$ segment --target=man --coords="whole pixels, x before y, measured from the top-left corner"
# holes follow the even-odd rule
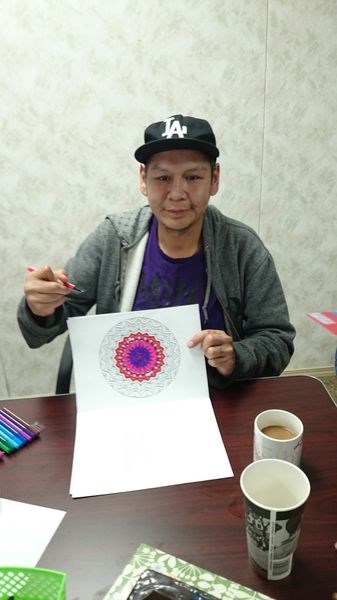
[[[108,216],[84,242],[64,270],[53,271],[49,266],[28,274],[25,285],[25,295],[19,306],[18,319],[21,330],[30,347],[38,347],[66,330],[66,317],[84,315],[95,303],[97,314],[199,303],[202,329],[185,342],[191,347],[201,344],[206,360],[209,383],[216,387],[225,387],[232,380],[280,374],[287,365],[293,352],[294,328],[290,323],[285,299],[272,257],[255,232],[244,224],[226,217],[209,203],[209,198],[217,193],[219,185],[219,164],[215,161],[219,155],[214,134],[208,122],[198,118],[176,115],[153,124],[145,130],[144,144],[137,149],[135,156],[140,163],[140,188],[149,205],[135,210]],[[68,282],[75,282],[84,292],[69,291]]]

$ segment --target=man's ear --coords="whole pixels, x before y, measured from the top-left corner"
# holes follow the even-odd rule
[[[140,170],[139,174],[140,178],[140,189],[141,193],[145,196],[147,196],[146,176],[146,169],[145,165],[141,164],[140,166]]]
[[[213,196],[218,192],[220,179],[220,167],[219,163],[216,163],[213,169],[212,173],[211,190],[210,195]]]

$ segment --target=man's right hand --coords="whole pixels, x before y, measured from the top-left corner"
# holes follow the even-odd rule
[[[63,269],[54,271],[48,266],[44,266],[35,270],[27,275],[24,287],[24,292],[27,304],[34,315],[41,317],[46,317],[52,315],[59,306],[62,306],[69,291],[65,284],[68,283],[68,278],[66,273]]]

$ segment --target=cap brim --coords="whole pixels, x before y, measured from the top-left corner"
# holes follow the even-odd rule
[[[171,139],[160,140],[156,140],[152,142],[148,142],[137,149],[134,155],[137,161],[144,164],[147,162],[152,155],[170,150],[181,149],[190,149],[199,151],[215,159],[219,156],[219,151],[217,147],[210,143],[191,138],[169,138]]]

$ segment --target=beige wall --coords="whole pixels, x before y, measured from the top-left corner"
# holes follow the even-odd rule
[[[149,123],[177,112],[208,118],[213,123],[221,153],[222,176],[221,190],[213,202],[229,215],[247,222],[258,231],[273,254],[286,290],[292,320],[297,328],[296,351],[289,368],[331,366],[337,340],[305,317],[305,311],[337,309],[336,289],[337,145],[336,83],[337,79],[337,4],[335,0],[173,0],[169,2],[128,0],[58,0],[4,0],[0,6],[0,198],[2,287],[0,296],[1,316],[1,395],[19,396],[53,392],[62,338],[38,350],[28,350],[16,326],[16,306],[20,297],[26,268],[28,264],[62,266],[84,237],[108,212],[121,211],[144,202],[138,191],[137,165],[132,152],[141,143],[143,128]]]

